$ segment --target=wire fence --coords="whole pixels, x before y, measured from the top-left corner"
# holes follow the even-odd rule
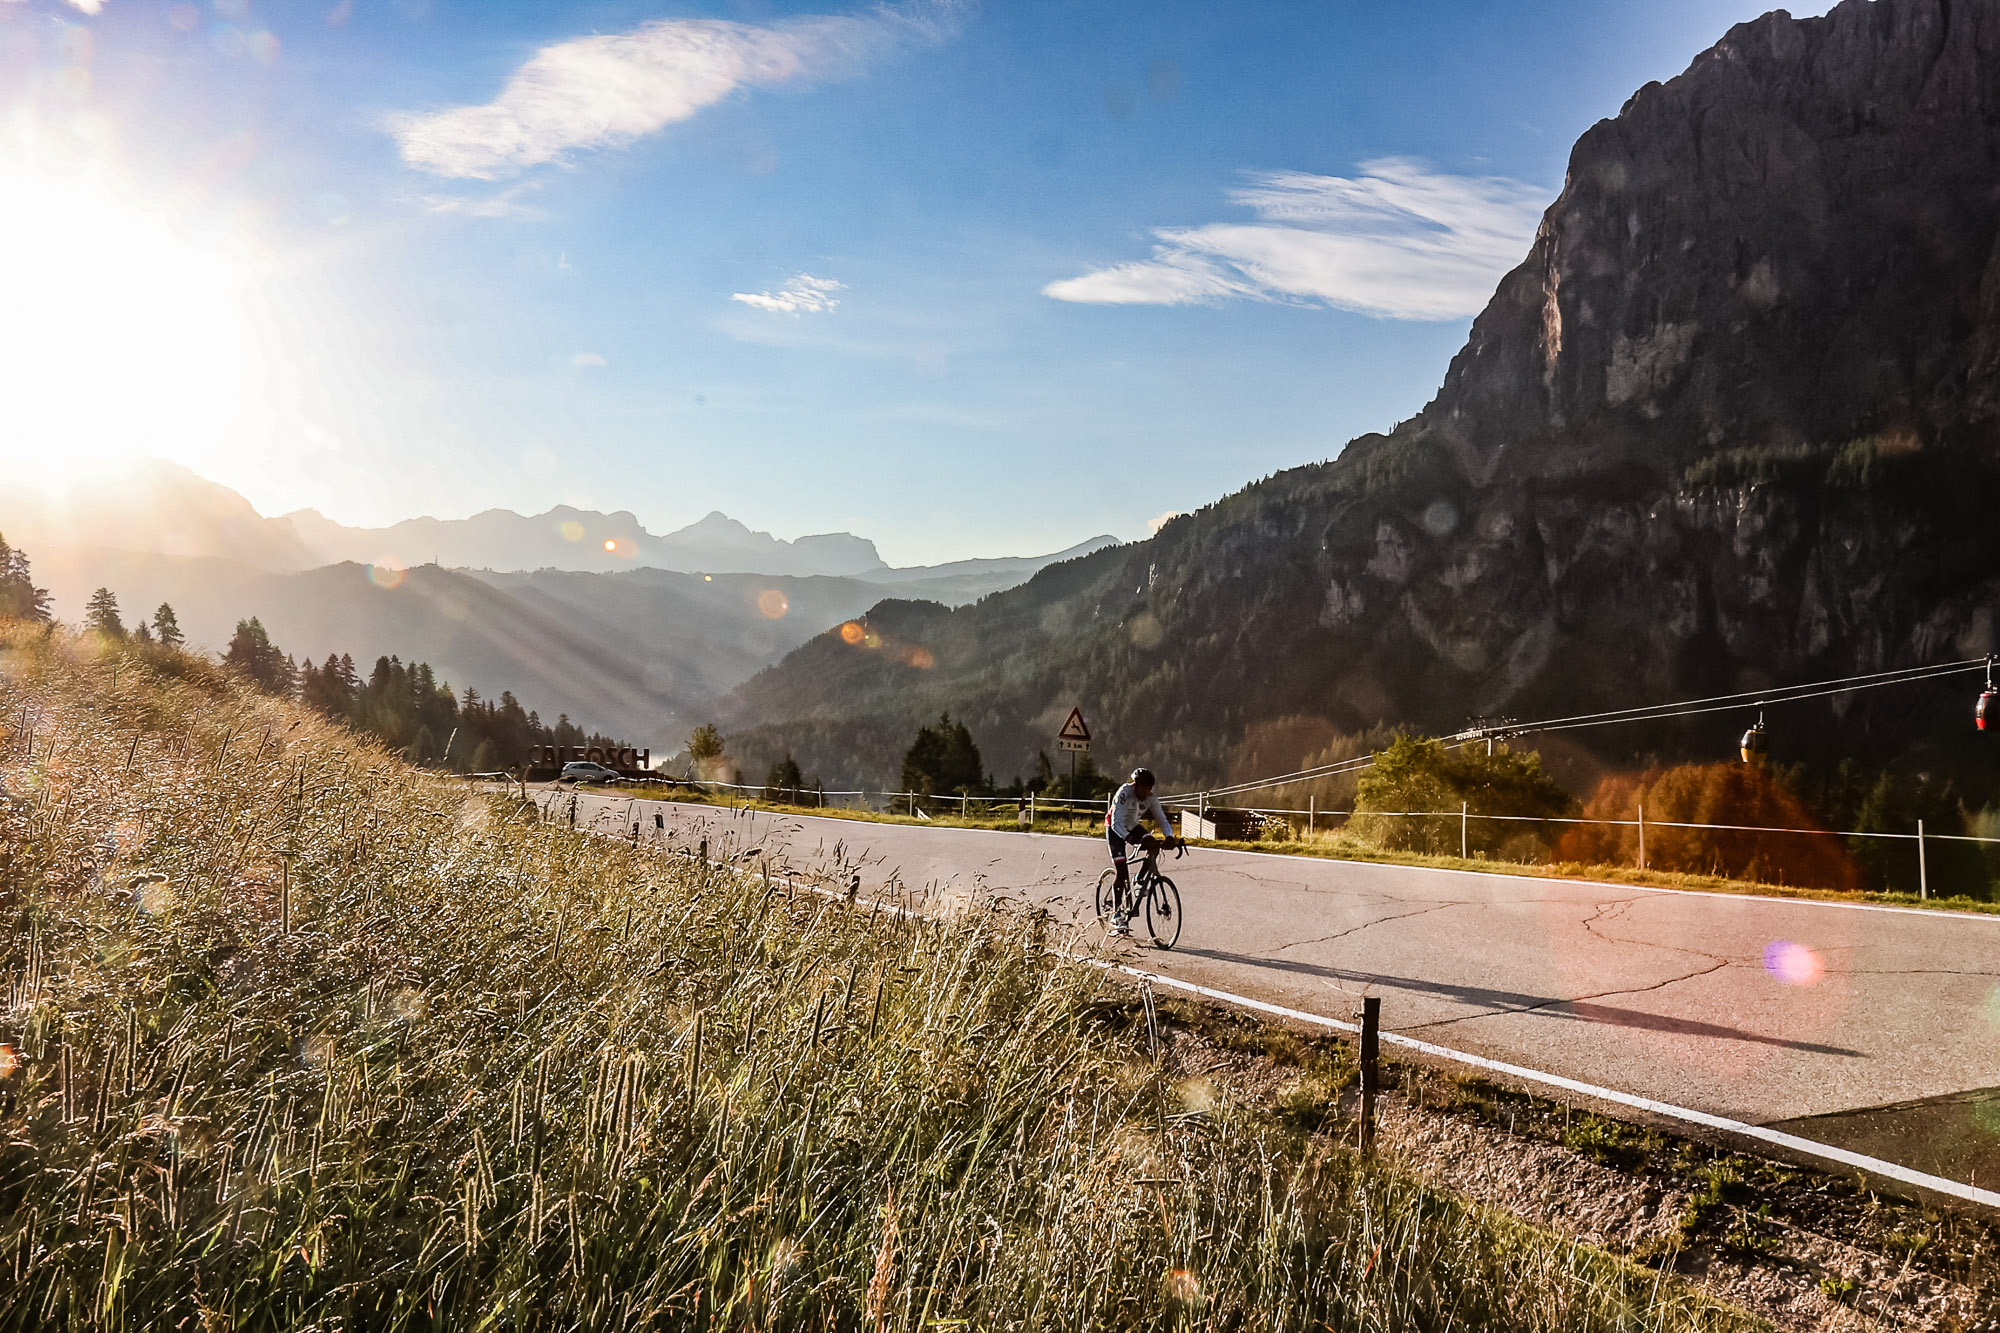
[[[1636,868],[1647,869],[1647,832],[1668,830],[1698,834],[1727,833],[1914,843],[1920,898],[1929,898],[1930,843],[1950,843],[2000,847],[2000,838],[1926,831],[1920,819],[1911,831],[1841,830],[1807,827],[1699,822],[1648,818],[1640,806],[1631,820],[1595,817],[1481,814],[1464,805],[1458,810],[1398,811],[1280,807],[1247,807],[1212,804],[1200,795],[1167,802],[1183,836],[1205,841],[1260,841],[1270,831],[1311,840],[1338,836],[1354,818],[1413,819],[1457,822],[1460,859],[1473,860],[1472,829],[1475,823],[1551,826],[1592,826],[1637,832]],[[1106,802],[1047,797],[1038,792],[1016,795],[935,794],[882,790],[828,790],[677,779],[661,782],[662,787],[694,789],[711,796],[724,793],[809,809],[861,810],[927,819],[937,814],[1037,826],[1051,821],[1066,826],[1102,820]],[[1225,829],[1250,835],[1246,838],[1230,837]]]

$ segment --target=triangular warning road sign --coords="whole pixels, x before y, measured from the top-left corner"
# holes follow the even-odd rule
[[[1073,707],[1058,735],[1059,740],[1089,741],[1090,733],[1079,707]]]

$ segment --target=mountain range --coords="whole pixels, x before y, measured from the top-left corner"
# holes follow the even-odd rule
[[[1022,586],[957,609],[896,600],[870,610],[866,636],[819,635],[733,693],[727,713],[738,761],[751,770],[786,748],[829,782],[883,782],[915,727],[947,709],[968,723],[1000,778],[1029,771],[1071,706],[1083,706],[1106,768],[1148,761],[1176,788],[1281,772],[1383,724],[1447,733],[1482,715],[1534,719],[1971,657],[1993,651],[2000,577],[2000,103],[2000,5],[1949,0],[1847,0],[1819,19],[1774,13],[1732,29],[1677,79],[1645,87],[1575,144],[1564,186],[1523,263],[1502,280],[1428,407],[1390,433],[1357,438],[1332,462],[1285,471],[1166,525],[1151,539],[1045,569]],[[1974,679],[1852,695],[1772,710],[1774,756],[1923,766],[1958,775],[1977,800],[1995,796],[1994,767],[1969,723]],[[1572,731],[1530,742],[1572,769],[1729,754],[1757,710],[1745,707],[1660,726]]]
[[[888,584],[917,585],[956,604],[1017,583],[1045,565],[1116,544],[1108,533],[1049,555],[962,560],[939,566],[889,567],[868,539],[841,532],[781,540],[717,512],[676,531],[654,535],[629,512],[605,513],[562,506],[531,516],[494,508],[464,519],[412,518],[382,529],[342,525],[309,508],[266,518],[238,493],[175,463],[151,458],[138,460],[111,484],[100,479],[0,489],[0,531],[27,550],[99,546],[171,556],[224,559],[276,574],[347,562],[408,568],[424,563],[469,570],[512,572],[548,569],[613,573],[642,567],[688,572],[850,577]]]
[[[562,712],[579,724],[671,751],[718,697],[820,631],[866,611],[892,582],[899,592],[952,606],[992,594],[1050,564],[1103,548],[1109,536],[1049,556],[962,561],[930,568],[888,568],[869,542],[842,534],[785,543],[716,514],[684,530],[654,539],[627,516],[560,508],[531,518],[496,510],[462,521],[417,520],[380,530],[343,529],[317,517],[264,518],[239,494],[173,464],[153,461],[118,482],[51,494],[0,487],[0,533],[31,556],[35,581],[52,591],[57,615],[77,620],[92,589],[110,587],[130,624],[168,602],[193,646],[221,650],[241,619],[257,616],[276,643],[300,661],[346,652],[365,667],[380,655],[430,663],[444,681],[492,697],[507,689],[551,721]],[[492,566],[452,567],[417,558],[423,536],[448,554]],[[645,542],[646,560],[606,553],[605,541]],[[615,563],[606,568],[564,568],[557,559],[596,566],[591,549]],[[682,559],[686,572],[652,566],[646,559]],[[839,576],[817,570],[864,563],[865,569]],[[768,572],[787,563],[805,573]]]

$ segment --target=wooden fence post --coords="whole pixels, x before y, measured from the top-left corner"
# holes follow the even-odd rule
[[[1364,1157],[1372,1156],[1375,1134],[1375,1103],[1379,1085],[1379,1022],[1381,1001],[1379,997],[1364,997],[1361,1015],[1361,1031],[1359,1037],[1360,1117],[1359,1130],[1359,1149]]]

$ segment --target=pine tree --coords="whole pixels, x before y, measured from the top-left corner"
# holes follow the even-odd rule
[[[146,621],[140,619],[132,636],[137,642],[149,645],[155,641],[153,633]]]
[[[11,547],[0,536],[0,619],[18,619],[46,624],[50,619],[50,599],[46,590],[33,586],[29,562],[25,553]]]
[[[155,612],[152,621],[153,631],[162,647],[177,649],[182,647],[185,641],[184,636],[178,624],[176,615],[171,605],[163,601]]]
[[[923,726],[904,758],[901,776],[904,790],[926,796],[938,794],[975,794],[987,790],[990,784],[983,770],[983,760],[965,725],[942,714],[935,729]]]
[[[767,775],[764,793],[765,799],[771,801],[797,801],[801,790],[808,786],[799,765],[788,750],[781,761],[773,764]]]
[[[100,587],[92,593],[86,605],[85,628],[109,639],[123,639],[126,635],[115,596],[107,587]]]
[[[246,621],[239,621],[224,659],[225,663],[238,669],[267,694],[287,695],[291,692],[294,682],[295,671],[289,658],[271,642],[267,632],[255,616]]]

